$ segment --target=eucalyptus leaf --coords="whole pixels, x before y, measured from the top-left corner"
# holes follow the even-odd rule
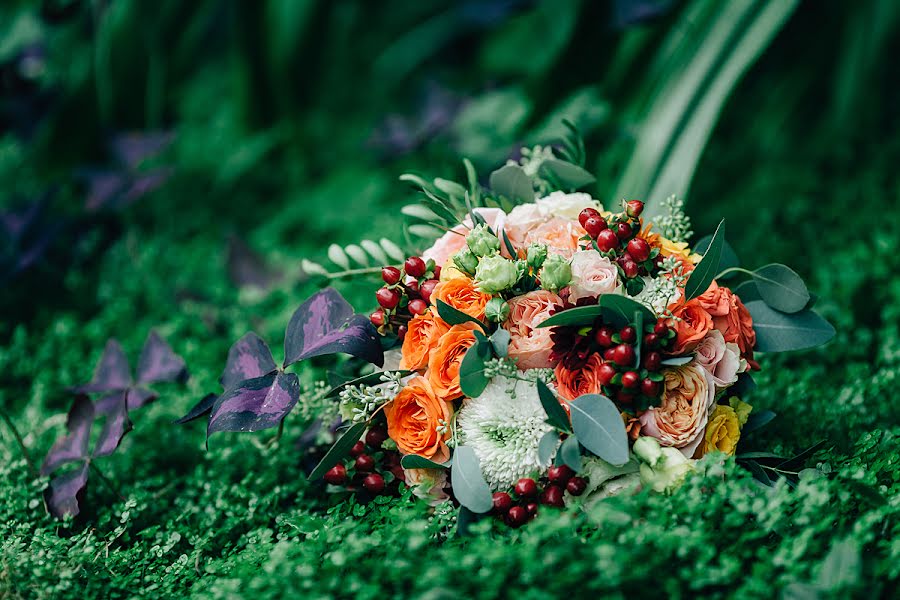
[[[792,314],[788,314],[774,310],[762,301],[751,301],[745,305],[753,320],[753,327],[756,333],[756,343],[755,350],[762,352],[783,352],[810,348],[825,344],[835,336],[835,329],[831,324],[816,313],[808,309]]]
[[[555,427],[563,431],[572,431],[569,421],[569,416],[558,400],[555,394],[543,380],[537,380],[536,384],[540,401],[548,417],[548,421]]]
[[[550,179],[562,187],[562,189],[568,191],[573,191],[594,183],[596,179],[593,175],[584,168],[562,160],[553,158],[545,160],[541,163],[540,171]]]
[[[551,464],[559,446],[560,437],[557,431],[549,431],[543,435],[539,442],[538,451],[538,456],[540,464],[546,466]]]
[[[534,202],[534,194],[533,185],[531,179],[522,168],[516,165],[506,165],[490,174],[489,183],[491,189],[494,193],[522,203]]]
[[[787,313],[796,313],[806,308],[810,300],[810,294],[802,278],[790,268],[781,264],[769,264],[753,271],[753,277],[760,296],[765,303],[777,310]]]
[[[685,301],[690,300],[704,293],[709,287],[718,272],[724,244],[724,232],[722,231],[723,219],[716,228],[706,253],[691,273],[685,285]]]
[[[452,463],[452,458],[445,463],[438,463],[417,455],[411,454],[407,454],[401,458],[401,466],[406,469],[446,469],[451,467]]]
[[[511,339],[511,335],[508,330],[499,327],[489,338],[495,353],[499,357],[504,358],[508,356],[508,350]]]
[[[479,342],[470,347],[466,352],[460,365],[459,372],[459,376],[460,388],[465,395],[470,398],[475,398],[481,395],[490,382],[489,378],[485,374],[485,362],[491,357],[490,344]]]
[[[585,448],[600,458],[615,466],[620,466],[629,461],[628,441],[626,430],[620,413],[612,401],[602,395],[590,394],[579,397],[569,403],[574,433]]]
[[[577,473],[581,471],[582,465],[582,460],[579,441],[576,436],[571,435],[561,444],[557,457],[557,462],[567,466]]]
[[[660,365],[667,366],[682,366],[689,363],[693,360],[693,356],[684,356],[680,357],[675,357],[663,360]]]
[[[308,480],[314,481],[320,478],[329,470],[345,457],[349,455],[351,449],[360,439],[366,428],[366,423],[362,422],[353,425],[337,440],[309,475]]]
[[[451,469],[451,476],[453,483],[453,492],[460,504],[475,513],[480,514],[489,512],[493,507],[492,493],[481,471],[480,461],[472,448],[464,445],[455,448]]]

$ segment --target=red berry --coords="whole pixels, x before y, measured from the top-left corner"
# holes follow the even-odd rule
[[[385,282],[389,285],[393,285],[397,284],[400,280],[402,275],[400,269],[392,266],[382,267],[382,277]]]
[[[424,300],[420,299],[416,299],[409,302],[408,307],[409,312],[414,315],[419,315],[423,314],[428,310],[428,306]]]
[[[356,458],[355,463],[355,467],[358,472],[370,472],[374,470],[375,464],[374,459],[370,456],[365,454],[361,454]]]
[[[530,502],[525,504],[526,509],[529,517],[532,518],[536,517],[538,510],[538,504],[535,502]]]
[[[658,342],[658,338],[657,334],[653,333],[649,333],[644,336],[643,341],[645,347],[650,348],[655,346]]]
[[[439,266],[435,266],[433,272],[434,279],[439,281],[440,279],[441,273],[443,268]]]
[[[635,357],[634,348],[627,344],[620,344],[613,349],[613,361],[620,366],[628,366],[634,363]]]
[[[405,477],[405,472],[402,466],[398,465],[393,466],[389,469],[396,479],[405,483],[406,481]]]
[[[527,509],[525,507],[517,506],[512,506],[506,514],[506,521],[509,526],[514,527],[519,527],[525,523],[529,516]]]
[[[537,495],[538,490],[536,482],[530,478],[523,478],[518,480],[514,487],[514,492],[519,496],[525,498],[531,498]]]
[[[607,229],[607,225],[604,219],[597,217],[590,217],[584,222],[583,227],[590,237],[596,239],[599,234],[604,230]]]
[[[628,253],[636,262],[641,263],[647,260],[650,254],[650,246],[643,238],[634,238],[627,243],[626,250]]]
[[[398,327],[397,332],[398,339],[402,342],[403,341],[408,330],[407,326],[406,325],[402,325]]]
[[[608,362],[604,362],[598,369],[597,373],[599,381],[601,385],[608,385],[617,372],[614,366]]]
[[[499,514],[507,513],[512,506],[512,499],[509,493],[503,492],[497,492],[493,494],[493,510]]]
[[[602,218],[601,214],[597,210],[593,208],[584,208],[580,213],[578,219],[580,224],[584,229],[586,221],[590,218]]]
[[[662,361],[662,357],[660,353],[654,351],[646,354],[643,359],[643,367],[650,371],[655,371],[659,369]]]
[[[583,494],[587,487],[587,483],[585,479],[577,476],[570,479],[566,485],[566,489],[571,495],[575,496],[579,496]]]
[[[668,325],[662,320],[658,320],[654,327],[654,333],[661,337],[667,334],[669,330]]]
[[[429,279],[422,283],[420,287],[419,292],[421,297],[425,302],[430,303],[432,293],[435,287],[439,282],[437,279]]]
[[[623,389],[618,392],[616,397],[616,401],[621,404],[625,405],[629,405],[633,402],[634,394],[627,391]]]
[[[642,212],[644,208],[644,202],[637,200],[627,201],[625,206],[626,214],[630,217],[635,218],[639,217]]]
[[[599,248],[601,252],[609,252],[619,247],[619,239],[616,234],[610,229],[605,229],[599,233],[596,239]]]
[[[625,326],[620,330],[619,334],[623,343],[633,344],[636,340],[636,331],[634,327],[630,326]]]
[[[615,346],[604,351],[603,356],[604,360],[608,362],[614,362],[615,352]]]
[[[418,278],[424,275],[427,267],[425,261],[419,257],[409,257],[405,262],[404,267],[407,275]]]
[[[622,375],[622,386],[625,388],[631,388],[636,387],[640,380],[638,373],[634,371],[628,371]]]
[[[358,441],[353,446],[350,451],[350,455],[353,457],[357,457],[361,455],[365,452],[365,443],[362,441]]]
[[[639,272],[639,268],[637,263],[632,260],[627,259],[622,262],[622,267],[626,278],[631,279],[637,276]]]
[[[565,465],[551,466],[547,476],[550,482],[561,485],[564,485],[574,475],[574,471],[569,467]]]
[[[379,309],[370,314],[370,320],[373,325],[377,327],[381,327],[385,322],[385,315],[383,309]]]
[[[405,284],[406,289],[408,294],[412,296],[419,294],[419,284],[417,280],[411,280]]]
[[[658,397],[660,389],[659,383],[655,382],[648,378],[646,378],[641,381],[641,393],[645,396],[654,398]]]
[[[541,503],[549,506],[562,507],[564,506],[563,493],[563,489],[556,485],[548,485],[541,495],[540,499]]]
[[[620,240],[624,240],[628,239],[632,236],[633,232],[632,228],[629,224],[625,223],[619,223],[616,228],[616,235]]]
[[[384,308],[390,310],[394,308],[398,305],[401,298],[400,290],[383,287],[376,292],[376,298],[379,304]]]
[[[331,485],[343,485],[347,479],[347,471],[343,464],[339,463],[326,472],[324,476],[324,480]]]
[[[595,332],[595,342],[603,348],[609,348],[613,343],[612,338],[614,331],[611,327],[607,326],[603,326]]]
[[[383,443],[388,437],[386,430],[381,427],[372,427],[367,433],[365,439],[365,443],[369,446],[375,449],[380,449]]]
[[[393,451],[389,451],[384,453],[383,463],[386,468],[391,469],[395,467],[400,465],[401,457],[400,452]]]
[[[385,488],[385,482],[382,476],[376,473],[371,473],[363,479],[363,487],[368,491],[376,495],[377,495],[383,492]]]

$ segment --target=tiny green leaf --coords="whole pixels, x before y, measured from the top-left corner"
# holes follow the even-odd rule
[[[479,460],[473,449],[464,445],[455,448],[451,469],[451,476],[453,483],[453,492],[460,504],[475,513],[479,514],[488,512],[492,509],[493,503],[491,491],[482,474]]]
[[[709,287],[718,271],[724,243],[724,235],[722,231],[723,219],[716,228],[706,253],[691,273],[685,285],[685,301],[690,300],[704,293]]]
[[[398,370],[394,371],[377,371],[345,382],[332,388],[326,393],[325,398],[333,397],[337,395],[344,389],[348,387],[377,384],[381,383],[381,377],[387,373],[395,373],[402,377],[406,377],[414,373],[414,371],[406,370]]]

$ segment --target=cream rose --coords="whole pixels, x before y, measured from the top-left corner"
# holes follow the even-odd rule
[[[562,305],[562,300],[557,294],[544,290],[537,290],[509,300],[510,314],[503,327],[510,332],[509,357],[517,360],[518,367],[523,370],[538,368],[547,368],[551,367],[550,356],[552,348],[552,341],[550,337],[550,328],[539,328],[538,325],[551,316],[550,312],[554,305]]]
[[[429,505],[435,506],[451,499],[445,490],[447,480],[446,469],[404,469],[404,479],[407,486],[409,486],[413,494],[417,497],[428,502]]]
[[[685,366],[664,370],[665,387],[661,406],[650,409],[640,416],[641,434],[656,438],[661,445],[678,448],[687,457],[691,457],[702,440],[704,431],[711,411],[714,406],[715,386],[711,376],[706,370],[695,364],[689,364]]]
[[[548,218],[535,203],[517,205],[507,216],[505,222],[505,230],[510,240],[516,248],[523,248],[526,246],[525,239],[528,232],[536,228],[548,220]]]
[[[572,274],[572,282],[569,287],[569,300],[573,302],[586,297],[597,297],[604,294],[615,293],[619,285],[617,268],[610,260],[602,256],[596,250],[578,251],[573,255],[571,264]]]
[[[545,197],[536,200],[536,205],[544,215],[552,217],[557,217],[570,220],[577,220],[582,210],[589,207],[602,212],[603,208],[600,202],[594,199],[587,193],[565,193],[560,191],[556,191]]]

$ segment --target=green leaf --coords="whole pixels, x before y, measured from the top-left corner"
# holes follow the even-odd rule
[[[534,193],[532,181],[521,167],[514,165],[506,165],[490,174],[489,183],[491,189],[494,193],[522,203],[534,202]]]
[[[719,263],[719,272],[735,267],[739,267],[740,263],[739,258],[734,250],[726,240],[723,240],[722,251]],[[696,254],[705,255],[708,251],[713,235],[707,235],[694,244],[692,249]]]
[[[490,344],[479,342],[469,348],[464,357],[460,365],[459,371],[460,387],[463,393],[470,398],[475,398],[480,396],[490,381],[485,374],[484,362],[491,357]]]
[[[457,519],[457,528],[456,533],[458,537],[467,537],[472,534],[471,529],[472,525],[473,525],[485,517],[475,513],[464,506],[460,506]]]
[[[614,466],[620,466],[628,462],[629,456],[627,434],[619,411],[611,400],[601,395],[591,394],[582,396],[569,403],[574,431],[580,442],[587,450]]]
[[[763,427],[773,420],[777,416],[774,412],[769,410],[757,411],[751,413],[743,427],[741,429],[741,435],[745,436]]]
[[[441,300],[437,300],[438,313],[441,319],[450,325],[455,325],[470,322],[479,325],[483,330],[487,330],[485,324],[473,317],[453,307]]]
[[[745,305],[750,302],[756,300],[763,300],[755,283],[751,278],[751,280],[745,281],[733,288],[731,288],[733,293],[738,296]]]
[[[589,172],[581,167],[565,161],[557,159],[547,159],[542,162],[540,170],[563,189],[569,191],[573,191],[591,184],[595,182],[596,178]]]
[[[482,474],[479,460],[473,449],[464,445],[455,448],[451,469],[451,476],[453,483],[453,492],[460,504],[475,513],[480,514],[488,512],[493,508],[493,501],[491,491]]]
[[[781,264],[769,264],[753,271],[753,277],[760,296],[770,307],[785,313],[796,313],[806,308],[810,300],[810,294],[802,278],[790,268]]]
[[[693,360],[693,356],[683,356],[681,357],[675,357],[663,360],[661,364],[665,366],[682,366],[689,363]]]
[[[548,417],[549,422],[555,427],[563,431],[571,431],[571,426],[569,422],[569,417],[565,410],[559,402],[553,391],[541,380],[537,380],[536,384],[540,401]]]
[[[637,369],[640,367],[641,359],[641,349],[643,342],[644,312],[639,310],[634,312],[634,327],[636,331],[636,341],[634,349],[635,359],[634,368]]]
[[[538,457],[541,465],[549,465],[552,461],[559,445],[559,435],[557,431],[549,431],[543,435],[539,443],[538,450]]]
[[[753,327],[756,333],[756,343],[755,350],[762,352],[783,352],[810,348],[825,344],[835,336],[835,329],[831,324],[816,313],[808,309],[792,314],[788,314],[774,310],[762,301],[751,301],[745,305],[753,320]]]
[[[820,449],[827,444],[827,440],[821,440],[789,459],[788,459],[777,465],[777,468],[783,470],[791,470],[798,469],[804,465],[805,461],[816,453]]]
[[[709,287],[718,271],[724,243],[724,235],[722,231],[723,219],[716,228],[706,253],[691,273],[685,285],[685,301],[690,300],[704,293]]]
[[[643,323],[655,323],[657,320],[656,314],[648,307],[642,303],[623,295],[615,294],[606,294],[599,297],[599,305],[601,309],[604,322],[617,327],[623,327],[632,323],[636,312],[640,312],[643,316]]]
[[[587,325],[592,324],[596,318],[601,315],[601,308],[596,305],[592,305],[573,308],[559,312],[540,323],[538,327],[568,326]]]
[[[820,588],[826,591],[839,591],[849,585],[856,584],[859,580],[862,567],[861,549],[858,542],[848,538],[834,543],[831,549],[822,563],[817,583]]]
[[[502,229],[501,232],[502,236],[502,240],[505,246],[507,251],[513,258],[517,257],[517,253],[515,248],[510,239],[505,229]]]
[[[341,460],[349,454],[351,449],[360,439],[367,425],[364,421],[353,425],[337,440],[309,475],[308,480],[315,481],[321,477]]]
[[[348,387],[377,384],[381,383],[381,376],[387,373],[393,373],[398,374],[402,377],[406,377],[414,373],[414,371],[406,370],[397,370],[395,371],[377,371],[345,382],[332,388],[326,393],[325,398],[333,397],[337,395],[344,389]]]
[[[452,463],[452,458],[445,463],[437,463],[421,456],[410,454],[402,456],[401,463],[401,467],[408,469],[446,469],[451,467]]]
[[[508,356],[508,349],[511,339],[511,335],[507,329],[499,328],[491,335],[490,340],[495,354],[499,357],[504,358]]]
[[[571,435],[563,442],[557,455],[557,461],[569,467],[575,472],[580,472],[582,465],[582,460],[579,441],[576,436]]]

